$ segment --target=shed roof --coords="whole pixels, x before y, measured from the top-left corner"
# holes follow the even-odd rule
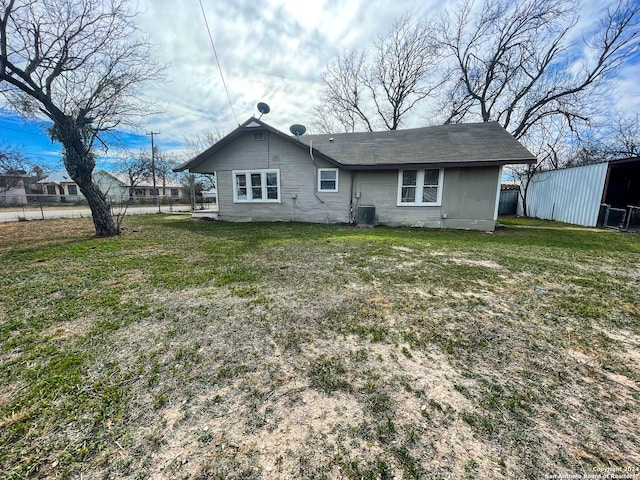
[[[196,166],[226,146],[247,131],[268,131],[286,140],[309,150],[316,156],[343,168],[352,170],[391,169],[426,166],[439,167],[464,166],[488,166],[523,163],[535,163],[536,157],[522,145],[499,124],[492,122],[447,125],[390,131],[307,135],[299,137],[288,135],[272,127],[258,119],[252,117],[218,142],[191,160],[177,167],[174,171],[182,171]]]

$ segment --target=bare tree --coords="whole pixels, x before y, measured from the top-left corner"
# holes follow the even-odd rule
[[[0,204],[4,204],[8,201],[3,195],[9,193],[14,189],[24,184],[24,180],[28,170],[32,170],[28,160],[17,150],[6,146],[0,146]]]
[[[437,47],[433,41],[432,24],[412,19],[408,14],[396,21],[388,36],[379,38],[375,43],[374,54],[369,57],[365,52],[345,51],[327,66],[327,72],[322,76],[323,86],[319,106],[314,113],[316,126],[324,132],[335,131],[337,126],[345,131],[372,130],[380,127],[390,130],[396,130],[412,110],[433,93],[442,81],[432,82],[428,80],[440,78],[434,72],[439,60]]]
[[[202,191],[217,190],[215,174],[199,174],[187,172],[183,172],[179,179],[188,193],[189,191],[189,196],[192,209],[194,209],[196,204],[196,198],[202,195]],[[196,156],[222,139],[224,136],[223,132],[217,130],[214,132],[210,131],[206,131],[192,139],[184,139],[187,146],[186,157],[182,160],[187,160]]]
[[[624,158],[640,156],[640,115],[637,114],[632,116],[625,116],[621,115],[617,117],[617,121],[613,124],[613,131],[607,146],[607,153],[613,158]]]
[[[18,150],[4,145],[0,145],[0,173],[13,173],[20,172],[25,173],[32,168],[31,162]]]
[[[92,180],[92,172],[95,166],[94,146],[96,142],[103,143],[102,136],[114,130],[140,112],[139,89],[143,82],[156,77],[158,69],[150,53],[150,46],[141,36],[134,22],[136,14],[130,10],[125,0],[1,0],[0,23],[0,81],[3,96],[16,111],[24,116],[37,117],[44,116],[52,122],[50,133],[52,139],[61,143],[64,151],[63,160],[66,170],[85,196],[91,209],[97,236],[114,236],[118,232],[105,197]]]
[[[127,176],[128,184],[131,190],[132,189],[151,176],[151,163],[149,155],[145,151],[141,151],[136,155],[131,155],[127,151],[119,164],[118,171]],[[132,190],[129,195],[133,194]]]
[[[608,9],[591,35],[583,39],[582,51],[569,41],[577,24],[580,4],[578,0],[486,0],[479,6],[472,0],[462,0],[452,20],[446,18],[441,22],[438,35],[443,49],[449,52],[452,63],[449,77],[454,80],[445,97],[444,105],[445,123],[475,120],[498,122],[539,156],[538,164],[520,171],[524,194],[523,203],[526,209],[527,185],[532,181],[534,174],[546,168],[556,168],[560,165],[557,142],[548,142],[548,137],[561,138],[567,143],[571,136],[578,137],[581,131],[592,126],[605,90],[612,76],[639,48],[640,31],[639,27],[640,5],[621,0],[612,8]]]
[[[569,49],[569,37],[578,21],[579,3],[575,0],[485,0],[478,9],[473,0],[463,0],[452,22],[446,19],[440,24],[439,37],[443,48],[448,51],[453,61],[450,74],[456,81],[448,92],[445,104],[446,122],[459,122],[474,119],[499,122],[518,139],[534,141],[539,129],[548,129],[551,122],[559,118],[563,119],[571,132],[589,124],[589,113],[596,105],[600,90],[612,76],[639,48],[639,5],[622,0],[614,8],[607,11],[594,33],[584,40],[583,50],[590,52],[579,59],[572,57],[579,49]]]

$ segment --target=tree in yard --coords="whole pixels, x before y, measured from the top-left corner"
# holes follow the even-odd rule
[[[126,153],[126,158],[122,159],[118,168],[119,172],[127,176],[128,184],[131,189],[132,189],[151,176],[151,164],[149,156],[144,151],[140,151],[135,157]]]
[[[566,163],[571,166],[581,165],[609,160],[634,157],[640,156],[640,115],[625,115],[615,111],[615,118],[606,126],[591,130],[582,137],[574,152]]]
[[[639,50],[640,5],[622,0],[604,13],[598,25],[578,48],[573,45],[580,4],[577,0],[486,0],[479,6],[472,0],[462,0],[452,19],[444,18],[440,25],[438,35],[441,47],[448,52],[451,63],[449,72],[452,83],[447,91],[443,112],[445,122],[479,121],[496,121],[532,150],[539,152],[541,163],[554,158],[557,152],[545,138],[561,133],[565,141],[591,124],[611,78],[628,59]],[[524,182],[541,167],[522,170]]]
[[[145,81],[155,78],[159,71],[151,56],[150,45],[142,39],[134,21],[137,13],[131,11],[125,0],[2,0],[0,4],[0,81],[2,94],[15,111],[27,117],[45,117],[52,122],[50,133],[52,139],[63,145],[63,162],[68,173],[86,198],[91,209],[97,236],[112,236],[118,233],[105,196],[91,179],[95,165],[94,147],[96,142],[105,144],[103,137],[141,112],[141,103],[138,99],[138,90]]]
[[[31,168],[27,159],[18,151],[9,147],[4,146],[0,146],[0,204],[4,204],[8,199],[2,196],[6,194],[18,187],[24,182],[24,177]]]
[[[366,52],[345,51],[329,64],[326,73],[322,76],[323,86],[320,105],[314,113],[317,128],[328,133],[341,129],[348,132],[365,130],[370,131],[379,128],[394,130],[400,127],[406,116],[441,85],[437,75],[433,75],[439,60],[437,47],[433,42],[432,24],[412,19],[408,14],[395,22],[391,31],[386,37],[381,37],[376,41],[373,56],[368,56]]]
[[[30,161],[19,151],[8,146],[0,145],[0,173],[14,173],[21,172],[25,173],[32,168]]]

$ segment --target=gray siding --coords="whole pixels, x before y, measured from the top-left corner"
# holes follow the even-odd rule
[[[398,170],[382,171],[354,172],[354,206],[375,206],[377,223],[385,225],[396,226],[402,225],[418,227],[438,228],[474,229],[493,232],[495,225],[496,200],[499,186],[500,167],[484,167],[480,168],[461,168],[445,169],[444,174],[441,206],[397,206],[398,182]],[[356,198],[359,192],[360,198]]]
[[[457,228],[493,231],[495,227],[496,203],[500,181],[500,167],[479,167],[477,168],[455,168],[446,170],[444,179],[442,203],[442,215],[447,217],[443,221],[443,228]]]
[[[333,164],[315,158],[315,165],[306,147],[301,149],[271,133],[265,133],[265,140],[255,140],[253,132],[249,132],[217,153],[192,171],[199,173],[210,173],[215,171],[217,176],[219,219],[230,221],[301,221],[326,223],[349,222],[350,177],[348,172],[340,171],[338,178],[338,192],[317,192],[317,177],[316,168],[334,168]],[[280,169],[280,203],[234,203],[232,175],[232,170],[251,170],[254,169]]]
[[[499,180],[499,167],[445,169],[441,206],[397,206],[398,170],[360,171],[339,170],[338,193],[317,192],[317,168],[333,168],[334,165],[320,159],[312,159],[306,146],[302,149],[272,133],[265,133],[265,140],[255,140],[253,132],[249,132],[220,150],[191,170],[197,173],[217,173],[219,219],[230,221],[300,221],[326,223],[350,222],[351,218],[351,204],[356,209],[360,206],[376,206],[376,223],[391,226],[409,226],[433,228],[457,228],[487,230],[492,231],[495,225],[494,218]],[[234,203],[233,193],[232,170],[280,169],[280,203]]]
[[[383,171],[363,171],[354,172],[354,194],[360,193],[360,199],[354,199],[354,206],[376,206],[376,223],[392,226],[398,226],[402,225],[418,227],[441,228],[441,207],[407,206],[397,206],[398,182],[398,170],[388,170]]]

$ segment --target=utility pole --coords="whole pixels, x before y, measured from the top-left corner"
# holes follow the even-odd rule
[[[153,192],[156,196],[156,200],[158,208],[158,213],[161,213],[160,200],[156,186],[155,162],[155,153],[154,136],[160,134],[160,132],[154,132],[152,131],[147,134],[151,136],[151,164],[153,187]]]

